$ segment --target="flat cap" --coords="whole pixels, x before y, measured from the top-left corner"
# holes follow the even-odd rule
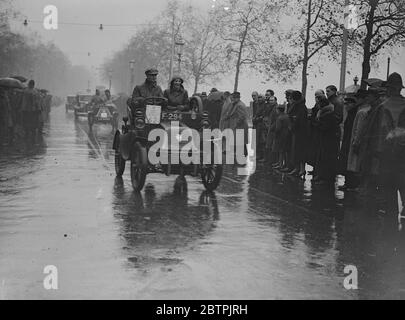
[[[158,70],[154,68],[149,68],[151,69],[147,69],[145,72],[146,75],[156,75],[158,74]]]

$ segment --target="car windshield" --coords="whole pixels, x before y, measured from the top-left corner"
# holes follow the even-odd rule
[[[71,103],[75,101],[75,96],[68,96],[67,99],[68,102]]]

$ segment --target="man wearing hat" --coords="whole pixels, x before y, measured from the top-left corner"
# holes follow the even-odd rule
[[[141,100],[150,97],[164,97],[163,92],[161,88],[157,83],[157,78],[158,70],[151,68],[152,69],[147,69],[145,72],[146,78],[145,82],[141,85],[135,86],[134,90],[133,91],[132,98],[133,102]]]
[[[231,96],[230,103],[225,102],[226,106],[224,105],[223,111],[221,115],[220,126],[220,130],[223,131],[226,129],[233,129],[235,136],[235,143],[232,147],[243,144],[244,146],[244,153],[246,157],[247,155],[248,133],[249,126],[248,125],[248,115],[246,106],[240,99],[240,92],[234,92]],[[244,141],[236,141],[236,129],[244,129]],[[236,148],[233,150],[235,154],[236,156]]]
[[[347,167],[347,171],[353,175],[358,177],[360,173],[361,166],[361,162],[360,160],[363,153],[364,155],[364,145],[362,137],[362,133],[367,124],[367,116],[369,111],[371,107],[367,100],[367,90],[363,89],[359,89],[355,94],[354,97],[356,100],[356,106],[358,110],[355,117],[353,124]]]
[[[349,191],[356,188],[358,186],[357,179],[356,175],[351,171],[347,171],[348,160],[350,149],[352,136],[352,132],[355,118],[358,111],[358,106],[356,98],[348,96],[344,98],[344,104],[347,116],[344,122],[344,129],[342,142],[341,147],[339,154],[339,173],[345,176],[345,184],[339,187],[340,190],[344,190]]]
[[[401,94],[401,90],[404,88],[401,76],[397,73],[392,73],[387,80],[381,85],[386,88],[387,98],[379,105],[370,111],[368,127],[365,136],[367,142],[366,149],[371,160],[365,168],[370,170],[377,175],[380,194],[382,202],[382,211],[398,212],[397,192],[400,191],[402,201],[405,201],[405,150],[395,150],[395,139],[389,139],[393,132],[400,128],[405,129],[405,99]]]

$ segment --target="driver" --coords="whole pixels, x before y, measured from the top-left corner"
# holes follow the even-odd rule
[[[99,110],[99,106],[105,102],[101,96],[99,89],[96,89],[95,95],[92,98],[89,104],[89,109],[87,110],[94,112],[92,113],[97,114],[98,110]]]
[[[171,81],[170,84],[170,88],[166,89],[164,92],[164,97],[168,99],[168,106],[172,107],[176,107],[178,111],[183,111],[188,109],[189,102],[187,89],[185,91],[183,84],[184,80],[179,76],[174,76]]]
[[[137,102],[146,98],[153,97],[163,97],[163,92],[161,88],[157,83],[157,78],[158,70],[152,68],[145,71],[146,77],[146,78],[145,82],[141,85],[135,86],[134,91],[133,89],[132,100],[133,102]]]
[[[111,93],[109,89],[107,89],[104,91],[105,97],[104,102],[107,106],[110,112],[113,114],[116,112],[117,112],[117,108],[113,102],[113,97],[112,99]]]
[[[96,89],[95,94],[92,98],[90,102],[91,105],[98,105],[103,103],[103,98],[101,96],[99,89]]]

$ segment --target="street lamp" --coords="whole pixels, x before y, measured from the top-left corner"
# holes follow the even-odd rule
[[[130,94],[132,94],[131,90],[133,90],[134,86],[134,72],[135,64],[135,60],[130,60],[129,64],[130,68]]]
[[[181,36],[180,36],[175,43],[177,49],[178,61],[178,72],[180,75],[181,71],[181,57],[183,52],[183,48],[185,44],[185,42],[182,38]]]
[[[108,70],[109,84],[109,90],[111,91],[112,80],[112,76],[113,70],[111,69]]]

